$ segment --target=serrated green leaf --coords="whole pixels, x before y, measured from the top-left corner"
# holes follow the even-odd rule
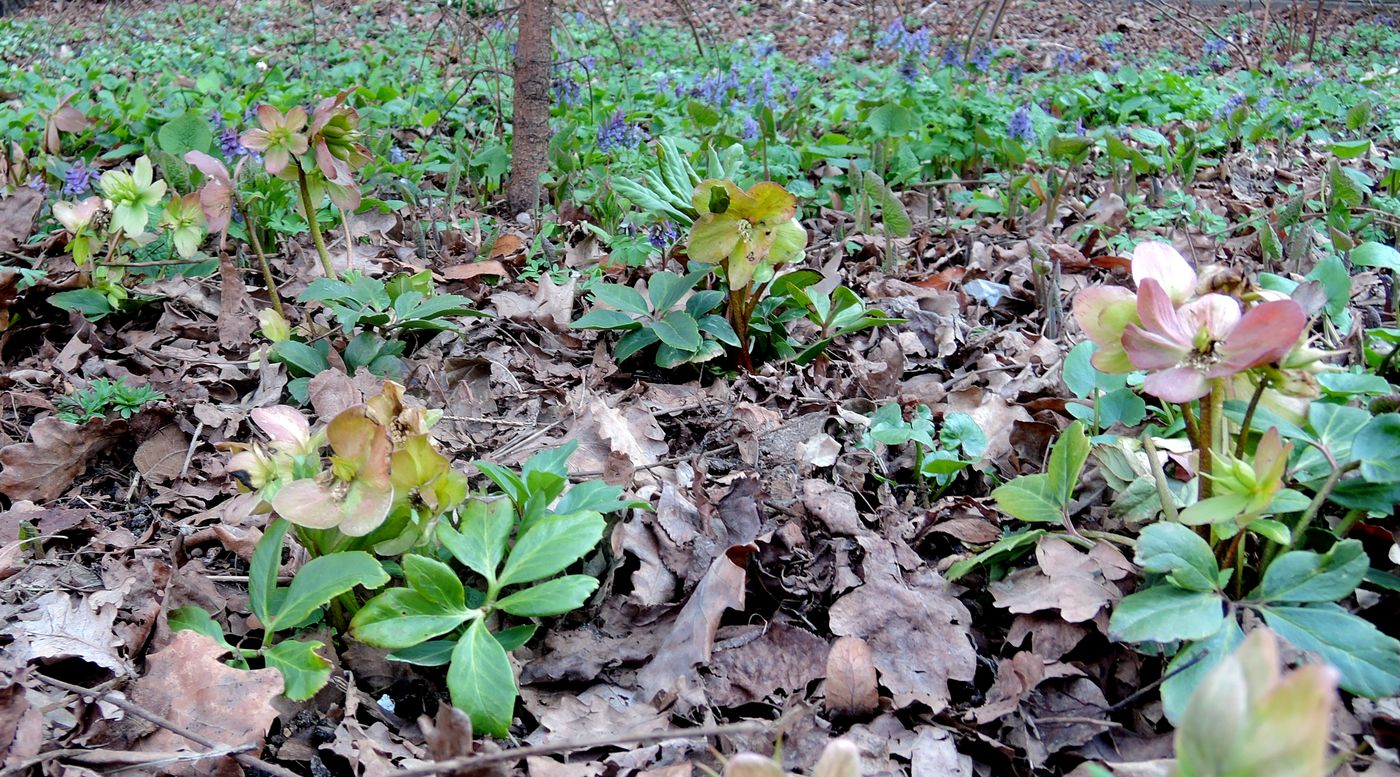
[[[546,516],[538,521],[518,539],[505,562],[498,583],[502,587],[530,582],[554,575],[579,559],[595,547],[601,538],[606,523],[601,514],[591,511],[581,511],[571,514]]]
[[[1325,555],[1310,551],[1291,551],[1278,556],[1267,568],[1258,588],[1250,594],[1250,599],[1261,602],[1335,602],[1348,595],[1359,585],[1369,567],[1369,560],[1358,540],[1338,541]]]
[[[389,577],[377,560],[369,554],[361,551],[343,551],[315,558],[303,565],[291,582],[276,614],[265,624],[269,632],[301,623],[317,609],[341,594],[348,592],[359,586],[374,589],[388,582]]]
[[[587,575],[571,575],[546,581],[519,591],[498,601],[497,606],[504,611],[523,617],[543,617],[559,615],[577,609],[598,586],[597,579]]]
[[[453,705],[470,715],[474,731],[501,738],[508,736],[517,694],[515,678],[505,650],[490,633],[482,620],[476,620],[455,645],[447,675],[447,683]]]
[[[280,569],[284,539],[290,525],[286,520],[277,518],[270,523],[255,546],[249,569],[249,606],[255,616],[266,625],[273,615],[272,596],[277,587],[277,576]]]
[[[451,607],[432,601],[417,591],[405,588],[393,588],[376,595],[357,611],[351,622],[351,634],[361,642],[376,647],[394,650],[406,649],[451,631],[480,612],[462,607]]]
[[[514,508],[509,501],[498,499],[489,501],[475,498],[470,500],[460,511],[460,532],[444,522],[439,523],[437,531],[438,539],[458,561],[489,580],[494,580],[516,519]]]
[[[662,319],[653,323],[650,327],[662,343],[683,352],[692,353],[700,348],[702,341],[698,324],[694,318],[682,311],[672,311]]]
[[[1205,639],[1216,633],[1225,619],[1222,597],[1212,592],[1188,591],[1172,585],[1157,585],[1127,596],[1114,608],[1109,625],[1110,633],[1113,637],[1129,642],[1168,642]]]
[[[1376,629],[1373,625],[1333,604],[1316,604],[1305,606],[1269,606],[1260,608],[1266,622],[1279,635],[1300,649],[1315,652],[1340,672],[1340,687],[1352,693],[1374,699],[1400,694],[1400,642]]]
[[[456,573],[447,565],[434,559],[414,554],[405,554],[401,562],[406,580],[410,587],[433,603],[455,609],[465,609],[465,597],[464,588]]]
[[[261,651],[267,665],[280,671],[284,680],[284,694],[293,701],[305,701],[310,699],[328,682],[332,664],[315,651],[324,645],[318,641],[285,640]]]
[[[1134,560],[1145,571],[1170,575],[1175,585],[1189,591],[1215,591],[1219,569],[1209,544],[1195,532],[1178,523],[1160,522],[1148,526],[1140,533]]]

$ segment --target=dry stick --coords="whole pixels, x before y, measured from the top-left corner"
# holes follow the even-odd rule
[[[1324,4],[1324,0],[1317,0],[1310,27],[1310,32],[1309,45],[1306,54],[1306,59],[1310,62],[1313,60],[1315,48],[1317,41],[1319,23]]]
[[[706,58],[700,35],[694,20],[692,17],[692,12],[688,3],[683,0],[673,0],[681,11],[684,18],[692,34],[693,39],[696,46],[698,55],[702,59]]]
[[[1002,0],[1001,3],[989,29],[986,42],[989,46],[995,38],[1000,24],[1010,3],[1010,0]]]
[[[421,777],[466,770],[492,763],[515,762],[530,756],[577,751],[624,744],[663,741],[673,739],[691,739],[730,735],[763,733],[768,727],[763,725],[748,723],[691,729],[674,729],[657,732],[635,734],[515,748],[498,752],[463,756],[394,772],[399,777]]]
[[[226,747],[223,743],[216,742],[119,697],[109,696],[110,690],[97,690],[71,684],[51,678],[36,671],[32,676],[48,685],[96,700],[105,698],[108,702],[128,713],[134,715],[204,747],[212,749]],[[294,772],[246,753],[241,753],[231,756],[243,765],[263,770],[276,777],[299,777]]]

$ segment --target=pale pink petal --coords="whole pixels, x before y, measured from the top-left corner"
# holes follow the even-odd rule
[[[253,421],[274,441],[298,444],[304,443],[310,436],[309,423],[303,414],[295,408],[280,405],[274,407],[253,409],[252,414]]]
[[[196,150],[190,150],[185,155],[184,160],[198,169],[206,176],[217,181],[223,185],[231,187],[232,183],[228,172],[224,164],[217,159],[203,152]]]
[[[1292,300],[1264,303],[1248,310],[1220,349],[1223,360],[1212,372],[1227,369],[1220,374],[1228,374],[1279,361],[1292,349],[1307,324],[1307,317],[1302,307]]]
[[[266,151],[265,158],[264,156],[266,168],[270,174],[277,175],[287,168],[290,162],[290,154],[285,148],[279,147]]]
[[[1221,294],[1211,293],[1183,305],[1177,310],[1177,315],[1185,330],[1191,334],[1193,338],[1204,329],[1209,335],[1212,342],[1226,339],[1239,323],[1242,315],[1239,302],[1232,298]]]
[[[1191,348],[1195,335],[1184,327],[1170,298],[1158,282],[1154,279],[1149,278],[1144,280],[1137,296],[1137,304],[1139,316],[1145,329],[1176,343],[1183,348]]]
[[[1125,330],[1122,340],[1124,349],[1133,368],[1145,370],[1159,370],[1175,367],[1186,357],[1190,349],[1131,323]]]
[[[1176,367],[1150,374],[1145,379],[1143,387],[1145,391],[1166,401],[1176,403],[1185,403],[1202,397],[1209,393],[1209,383],[1205,376],[1195,369],[1188,367]]]
[[[260,124],[265,130],[271,130],[283,124],[283,115],[273,106],[266,104],[260,104],[256,110],[257,117]]]
[[[1128,323],[1138,323],[1135,294],[1121,287],[1092,287],[1083,290],[1076,295],[1073,305],[1073,315],[1080,326],[1097,346],[1092,361],[1097,368],[1108,373],[1130,372],[1132,366],[1122,346],[1122,334]]]
[[[1174,303],[1181,304],[1194,294],[1197,281],[1197,275],[1183,256],[1168,243],[1153,241],[1140,244],[1134,250],[1132,262],[1132,273],[1136,284],[1140,289],[1145,279],[1154,279],[1159,283]]]
[[[307,118],[307,114],[304,108],[297,106],[289,110],[286,115],[284,126],[295,132],[300,130],[306,126]]]
[[[264,130],[257,129],[252,129],[243,133],[240,137],[240,144],[252,150],[259,151],[266,151],[270,144],[269,134]]]
[[[342,521],[338,525],[339,531],[347,536],[365,536],[381,525],[387,517],[393,503],[394,491],[390,488],[376,488],[364,483],[357,482],[352,484],[341,508]]]
[[[311,479],[299,479],[286,484],[269,500],[276,513],[293,524],[309,528],[325,529],[337,526],[342,521],[341,504],[329,488]]]

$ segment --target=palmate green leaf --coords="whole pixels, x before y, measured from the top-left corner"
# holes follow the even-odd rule
[[[273,615],[272,596],[277,587],[277,575],[280,568],[284,539],[290,525],[286,520],[278,518],[269,523],[263,535],[255,546],[249,569],[249,605],[254,615],[266,625]]]
[[[1369,241],[1360,244],[1350,252],[1350,258],[1353,265],[1388,269],[1396,273],[1400,273],[1400,251],[1392,247],[1377,242]]]
[[[999,509],[1008,514],[1027,522],[1058,522],[1064,520],[1064,506],[1058,499],[1056,485],[1048,474],[1037,474],[1020,476],[1004,484],[993,491],[992,495]]]
[[[662,319],[652,324],[651,329],[664,344],[681,351],[692,353],[698,350],[702,344],[702,340],[698,324],[694,318],[682,311],[672,311]]]
[[[351,619],[351,633],[358,640],[374,647],[396,650],[406,649],[451,631],[480,612],[462,607],[451,607],[433,601],[417,591],[405,588],[392,588],[371,598]]]
[[[535,581],[554,575],[582,557],[597,545],[606,526],[602,514],[592,511],[581,511],[565,515],[550,515],[539,520],[517,540],[505,562],[497,582],[502,587]]]
[[[315,651],[324,645],[318,641],[285,640],[261,651],[268,667],[279,669],[284,679],[284,694],[293,701],[304,701],[313,697],[328,682],[332,664]]]
[[[1000,538],[992,546],[972,557],[955,563],[949,567],[944,576],[948,581],[953,582],[980,566],[999,561],[1011,561],[1024,555],[1034,548],[1039,539],[1048,533],[1042,529],[1032,529]]]
[[[1351,452],[1353,458],[1360,461],[1360,474],[1366,481],[1374,483],[1400,483],[1400,413],[1386,413],[1374,417],[1359,431],[1353,441]]]
[[[635,320],[627,313],[619,310],[595,309],[590,311],[578,319],[570,323],[571,328],[580,329],[596,329],[605,330],[628,329],[637,329],[642,326],[641,322]]]
[[[458,561],[489,580],[494,580],[515,521],[515,511],[510,501],[499,499],[489,501],[473,497],[460,512],[460,532],[444,522],[439,523],[437,531],[438,539]]]
[[[1195,532],[1180,524],[1168,522],[1158,522],[1145,527],[1139,535],[1134,561],[1147,572],[1169,574],[1175,585],[1186,590],[1204,592],[1216,590],[1219,569],[1209,544]]]
[[[193,150],[208,153],[213,140],[213,134],[203,116],[194,112],[189,112],[179,116],[163,125],[157,134],[157,141],[162,151],[177,157],[183,157],[186,152]]]
[[[1267,625],[1299,649],[1315,652],[1340,672],[1340,686],[1349,692],[1370,698],[1382,698],[1400,693],[1400,642],[1376,629],[1373,625],[1333,604],[1316,604],[1304,606],[1269,606],[1260,608]]]
[[[456,640],[430,640],[419,644],[389,653],[386,657],[390,660],[421,666],[440,666],[448,664],[456,645]]]
[[[234,648],[227,640],[222,628],[205,609],[195,606],[184,606],[170,610],[167,615],[168,624],[172,632],[190,630],[211,638],[222,647],[231,652],[236,652]]]
[[[588,575],[571,575],[546,581],[519,591],[498,601],[497,606],[504,611],[523,617],[545,617],[558,615],[577,609],[598,586],[598,579]]]
[[[1082,422],[1075,421],[1066,428],[1054,445],[1047,466],[1047,473],[1055,490],[1054,495],[1062,509],[1067,508],[1072,497],[1084,464],[1087,459],[1090,447]]]
[[[657,271],[648,280],[648,294],[651,304],[650,309],[655,314],[663,314],[671,310],[707,271],[701,271],[682,276],[670,271]]]
[[[294,577],[276,614],[264,624],[269,632],[297,624],[309,617],[314,611],[340,595],[361,586],[372,590],[388,582],[389,577],[377,560],[369,554],[361,551],[342,551],[313,559],[303,566]]]
[[[616,284],[600,284],[594,288],[593,292],[598,301],[618,310],[637,315],[644,316],[651,311],[645,299],[637,290],[627,286]]]
[[[1179,725],[1192,695],[1212,669],[1224,660],[1243,642],[1245,636],[1236,619],[1228,618],[1220,629],[1208,638],[1196,641],[1184,647],[1169,663],[1164,673],[1168,677],[1161,685],[1161,696],[1164,713],[1173,725]]]
[[[405,554],[401,562],[407,584],[430,602],[446,607],[457,609],[465,609],[465,593],[463,585],[455,572],[447,565],[439,561],[416,554]]]
[[[470,716],[474,730],[500,738],[507,737],[512,720],[517,691],[513,671],[504,648],[490,633],[482,620],[477,619],[457,642],[453,651],[447,675],[447,682],[452,703]]]
[[[1110,619],[1109,630],[1113,637],[1129,642],[1168,642],[1205,639],[1216,633],[1225,619],[1223,597],[1211,592],[1186,591],[1173,585],[1157,585],[1127,596],[1115,607]]]
[[[1310,551],[1291,551],[1278,556],[1267,568],[1258,588],[1250,594],[1250,599],[1263,603],[1276,602],[1334,602],[1350,594],[1361,582],[1369,567],[1369,560],[1359,540],[1345,540],[1336,543],[1325,555]]]

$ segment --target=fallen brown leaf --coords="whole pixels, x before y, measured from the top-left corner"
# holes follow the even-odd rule
[[[85,468],[89,459],[106,448],[125,431],[125,422],[95,421],[80,425],[70,424],[54,416],[37,420],[30,429],[30,442],[13,444],[0,449],[0,492],[13,500],[48,501],[59,497]]]
[[[858,637],[841,637],[831,647],[826,664],[825,703],[827,710],[839,716],[860,717],[873,713],[878,707],[879,702],[876,670],[872,661],[872,654],[868,643]]]

